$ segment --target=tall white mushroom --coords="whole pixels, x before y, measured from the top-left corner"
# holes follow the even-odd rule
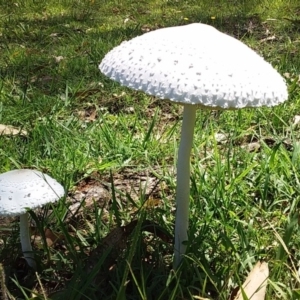
[[[55,202],[64,195],[64,188],[54,179],[49,176],[38,171],[26,169],[21,169],[19,170],[15,170],[9,171],[0,175],[0,215],[5,216],[20,216],[20,238],[23,254],[29,266],[36,270],[36,265],[33,254],[30,239],[28,216],[27,209],[33,209],[49,203]]]
[[[182,130],[178,155],[176,203],[177,207],[175,227],[175,253],[174,268],[178,266],[186,249],[184,242],[187,238],[189,207],[190,181],[190,156],[193,140],[193,132],[197,108],[220,109],[238,109],[249,107],[273,106],[284,102],[288,97],[286,83],[276,70],[260,56],[244,44],[236,39],[220,32],[211,26],[203,24],[192,24],[183,26],[166,28],[153,31],[124,42],[110,51],[104,58],[99,67],[102,73],[125,86],[145,92],[163,99],[168,99],[184,106]]]

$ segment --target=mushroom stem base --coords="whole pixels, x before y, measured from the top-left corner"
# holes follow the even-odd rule
[[[188,229],[189,209],[190,185],[190,156],[193,143],[193,139],[194,129],[196,117],[196,106],[190,105],[185,105],[184,107],[182,127],[180,144],[178,152],[177,173],[176,205],[175,237],[175,247],[174,268],[176,269],[179,265],[181,261],[182,257],[186,250],[186,246],[183,242],[187,241],[188,237],[187,233]]]
[[[28,264],[31,268],[36,269],[36,265],[30,239],[29,224],[28,217],[28,213],[27,213],[20,215],[20,238],[22,250],[24,257]]]

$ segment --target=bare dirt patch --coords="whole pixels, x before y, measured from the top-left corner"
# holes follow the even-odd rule
[[[71,203],[69,207],[70,216],[72,215],[81,213],[84,208],[92,208],[96,206],[106,210],[108,210],[114,192],[119,201],[125,205],[128,205],[128,199],[135,202],[140,200],[145,201],[151,197],[157,199],[162,199],[162,192],[165,195],[170,193],[164,181],[160,179],[150,171],[144,170],[138,171],[131,168],[123,168],[120,172],[114,173],[110,176],[109,174],[102,174],[95,172],[82,180],[78,184],[69,195],[68,199]]]

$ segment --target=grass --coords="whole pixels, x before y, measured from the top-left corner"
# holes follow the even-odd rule
[[[0,136],[0,173],[17,168],[34,168],[47,173],[63,184],[69,194],[56,205],[32,212],[33,227],[50,231],[35,230],[35,247],[38,264],[38,276],[26,268],[20,249],[16,219],[1,218],[1,290],[3,299],[227,299],[242,282],[257,260],[266,260],[271,268],[267,299],[299,299],[300,281],[298,272],[300,256],[300,239],[297,233],[300,192],[299,178],[300,164],[299,127],[293,124],[300,108],[299,70],[299,18],[300,6],[297,0],[283,1],[169,1],[82,1],[41,1],[24,0],[15,2],[0,1],[0,124],[12,125],[26,130],[28,135]],[[122,41],[156,28],[187,24],[193,22],[208,23],[246,43],[262,55],[287,78],[290,96],[286,103],[276,108],[222,112],[198,111],[192,159],[190,231],[187,255],[179,271],[172,271],[175,178],[174,178],[182,108],[122,87],[106,78],[99,71],[97,66],[107,52]],[[40,241],[43,232],[49,246]],[[225,136],[224,141],[218,141],[217,134]],[[48,232],[57,233],[57,239]],[[248,150],[254,146],[256,151]]]

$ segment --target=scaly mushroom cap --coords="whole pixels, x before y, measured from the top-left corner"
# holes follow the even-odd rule
[[[218,109],[236,109],[246,107],[274,106],[284,102],[288,97],[287,89],[285,81],[274,68],[255,52],[238,40],[220,32],[213,27],[203,24],[197,23],[183,26],[166,28],[153,31],[125,42],[110,51],[104,58],[99,67],[105,75],[125,86],[138,90],[142,90],[148,94],[184,104],[191,104]]]
[[[11,216],[20,215],[26,213],[26,208],[33,209],[48,203],[57,201],[59,199],[64,195],[64,188],[55,180],[49,176],[38,171],[26,169],[22,169],[16,170],[9,171],[0,175],[0,215],[5,216]]]

